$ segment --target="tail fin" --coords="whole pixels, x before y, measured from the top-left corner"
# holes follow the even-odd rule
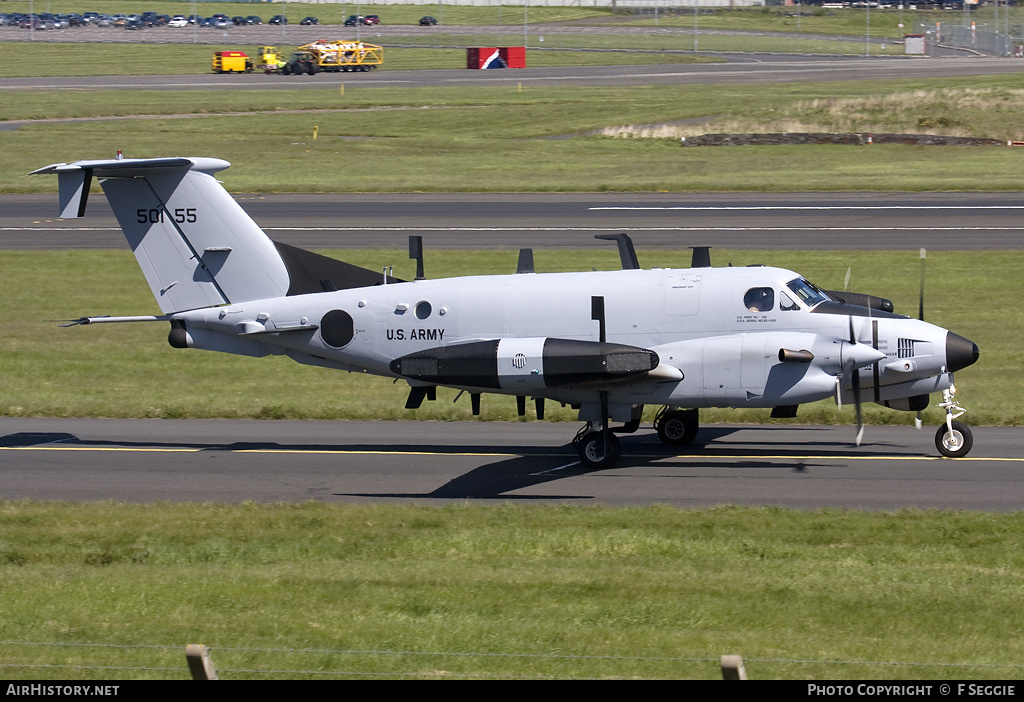
[[[80,161],[69,164],[53,164],[32,173],[58,173],[62,218],[82,217],[92,177],[96,175],[160,307],[165,314],[197,308],[288,295],[290,284],[289,270],[274,244],[212,175],[230,166],[226,161],[209,158],[159,158]]]

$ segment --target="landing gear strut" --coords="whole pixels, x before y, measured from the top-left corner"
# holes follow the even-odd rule
[[[935,436],[935,445],[939,452],[946,457],[957,458],[966,456],[973,446],[973,434],[968,426],[960,422],[954,420],[964,414],[965,410],[957,404],[954,398],[957,389],[952,384],[948,390],[943,391],[943,402],[937,406],[946,410],[946,423],[939,427]]]
[[[618,460],[621,454],[621,449],[619,441],[610,428],[608,419],[609,413],[608,392],[600,392],[600,422],[589,421],[578,433],[573,442],[577,450],[581,462],[587,469],[601,469],[613,466]]]
[[[581,462],[587,469],[604,469],[615,465],[621,456],[621,447],[618,437],[607,428],[595,430],[594,423],[588,422],[579,432],[573,443],[577,450]]]

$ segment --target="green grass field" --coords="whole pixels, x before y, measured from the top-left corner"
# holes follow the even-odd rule
[[[141,505],[0,503],[0,639],[0,663],[12,679],[186,678],[183,651],[187,642],[210,645],[221,679],[459,678],[633,678],[716,679],[720,654],[743,654],[751,679],[1017,679],[1020,675],[1020,583],[1024,575],[1021,516],[911,511],[890,514],[721,507],[705,510],[453,505],[442,508],[384,505]]]
[[[11,120],[97,116],[123,119],[76,122],[36,122],[0,132],[0,192],[53,191],[54,178],[27,178],[27,172],[49,163],[114,154],[118,149],[130,156],[211,155],[232,161],[228,187],[234,192],[285,191],[466,191],[485,187],[506,191],[667,191],[936,190],[1015,191],[1021,189],[1020,149],[1004,147],[802,146],[680,148],[678,137],[643,138],[594,135],[603,128],[631,135],[630,126],[689,121],[684,131],[832,131],[944,133],[1005,139],[1024,138],[1024,129],[1014,117],[1021,92],[1014,77],[765,85],[753,94],[749,86],[536,87],[383,89],[333,86],[324,90],[208,92],[137,91],[61,92],[62,100],[54,105],[50,91],[20,92],[0,106],[0,119]]]

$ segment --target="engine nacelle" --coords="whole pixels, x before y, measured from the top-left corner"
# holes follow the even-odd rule
[[[433,384],[504,391],[514,394],[526,394],[549,388],[598,382],[607,383],[639,376],[659,366],[658,354],[650,350],[623,344],[542,337],[492,340],[450,345],[423,350],[396,359],[390,363],[390,370],[399,376]]]

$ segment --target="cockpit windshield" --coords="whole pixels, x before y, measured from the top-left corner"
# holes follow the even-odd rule
[[[797,278],[787,284],[787,286],[806,307],[812,308],[821,302],[831,300],[828,296],[818,288],[808,281],[803,278]]]

